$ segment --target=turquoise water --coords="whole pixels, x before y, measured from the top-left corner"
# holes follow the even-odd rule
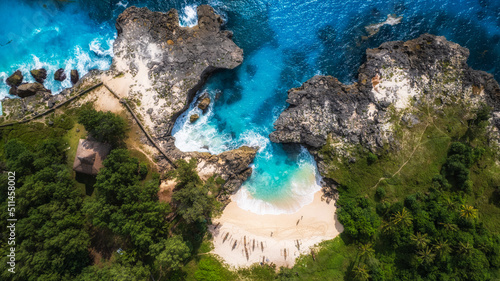
[[[347,83],[355,81],[358,67],[362,63],[365,49],[375,47],[386,41],[412,39],[425,32],[441,35],[470,49],[471,53],[469,63],[472,67],[490,72],[500,79],[500,3],[494,0],[400,1],[349,1],[345,0],[319,1],[306,0],[268,1],[233,0],[229,1],[83,1],[56,6],[57,1],[38,1],[32,4],[28,1],[19,1],[14,5],[2,0],[0,7],[2,14],[0,35],[0,76],[3,80],[16,69],[21,68],[27,77],[30,69],[43,66],[48,67],[50,76],[59,66],[66,69],[77,68],[82,74],[93,68],[107,69],[111,63],[112,43],[115,35],[114,20],[124,8],[131,5],[146,6],[153,10],[166,11],[171,8],[179,9],[182,25],[196,25],[195,6],[201,4],[210,3],[226,21],[226,27],[234,32],[234,41],[245,51],[245,61],[237,69],[218,72],[212,77],[202,91],[210,94],[215,101],[205,115],[193,125],[185,120],[197,108],[192,108],[179,118],[174,131],[179,149],[187,151],[207,151],[217,153],[244,145],[256,145],[261,148],[254,162],[254,172],[238,195],[238,202],[242,207],[261,213],[273,213],[290,212],[311,201],[313,192],[318,189],[315,163],[310,155],[301,147],[272,144],[268,138],[273,123],[286,106],[287,89],[298,86],[315,74],[330,74]],[[369,38],[364,26],[385,21],[389,13],[404,17],[399,25],[383,25],[377,34]],[[49,80],[48,87],[55,92],[70,85],[68,81],[62,83]],[[0,97],[6,96],[8,88],[0,82]]]

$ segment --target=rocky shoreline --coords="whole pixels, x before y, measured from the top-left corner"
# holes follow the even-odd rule
[[[425,34],[414,40],[389,42],[383,44],[378,48],[366,50],[366,61],[359,69],[358,82],[351,85],[345,85],[332,76],[314,76],[300,87],[289,90],[287,102],[291,105],[280,116],[274,125],[275,131],[270,134],[271,141],[279,143],[293,143],[305,145],[316,159],[321,174],[325,176],[327,168],[318,150],[329,144],[341,155],[349,158],[349,149],[359,145],[373,152],[388,149],[398,150],[398,144],[395,139],[396,123],[410,127],[420,122],[420,118],[414,109],[423,104],[429,105],[437,112],[444,106],[459,102],[467,103],[473,108],[478,108],[482,103],[489,105],[492,109],[490,130],[496,132],[491,136],[497,139],[500,126],[500,87],[491,74],[481,71],[471,69],[467,64],[469,53],[467,49],[438,36]]]
[[[117,18],[116,25],[118,36],[114,43],[114,55],[111,69],[107,71],[92,71],[80,78],[77,73],[71,72],[71,79],[80,80],[70,89],[66,89],[58,95],[52,96],[49,91],[36,90],[34,94],[22,99],[11,99],[3,101],[3,110],[9,121],[21,120],[35,115],[54,104],[65,101],[75,93],[101,82],[111,87],[122,98],[126,99],[153,138],[174,160],[194,158],[198,159],[197,171],[203,179],[216,174],[225,180],[224,191],[220,196],[221,201],[227,199],[232,192],[236,191],[250,175],[252,170],[249,166],[256,154],[258,148],[243,147],[216,155],[195,152],[183,153],[174,146],[175,139],[171,136],[172,128],[178,116],[186,110],[197,92],[213,72],[219,69],[233,69],[243,62],[243,51],[231,40],[232,32],[221,29],[222,20],[209,5],[197,6],[198,25],[193,27],[180,27],[178,12],[173,8],[166,13],[153,12],[145,8],[129,7]],[[158,155],[158,166],[168,169],[167,161]],[[210,100],[203,99],[199,105],[207,107]],[[63,73],[59,73],[58,79],[62,79]],[[149,143],[144,136],[143,144]],[[74,102],[73,106],[78,106],[80,102]],[[36,83],[33,87],[44,86]]]

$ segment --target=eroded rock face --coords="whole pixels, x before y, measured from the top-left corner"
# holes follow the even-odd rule
[[[197,8],[198,18],[198,25],[191,28],[179,26],[179,19],[177,11],[173,9],[166,13],[153,12],[145,8],[129,7],[118,18],[116,24],[118,36],[114,44],[115,55],[112,67],[114,71],[124,73],[135,81],[128,95],[131,101],[136,101],[138,113],[152,132],[158,136],[168,136],[178,115],[187,109],[195,94],[204,83],[210,74],[217,69],[231,69],[241,64],[244,52],[231,41],[232,32],[219,29],[222,22],[210,6],[202,5]]]
[[[198,160],[197,168],[196,169],[202,179],[205,180],[214,175],[217,175],[226,181],[223,187],[223,193],[219,195],[219,200],[227,202],[231,194],[237,191],[242,184],[252,173],[252,168],[249,167],[256,155],[258,148],[254,148],[245,146],[215,155],[213,155],[207,152],[181,152],[175,145],[175,138],[169,137],[164,140],[161,143],[175,160],[182,159],[189,161],[190,158],[194,158]],[[160,163],[161,165],[165,163]]]
[[[273,142],[305,144],[313,153],[327,143],[327,138],[331,137],[341,144],[355,145],[360,144],[371,150],[376,150],[385,145],[398,146],[393,140],[394,127],[390,119],[392,113],[402,114],[401,120],[410,126],[419,123],[419,118],[411,113],[411,107],[423,104],[429,104],[438,110],[440,106],[434,102],[438,99],[440,104],[451,104],[458,100],[477,106],[484,101],[493,108],[493,123],[500,127],[500,100],[500,87],[491,74],[471,69],[466,63],[469,53],[467,49],[448,41],[443,37],[425,34],[416,39],[405,42],[399,41],[383,43],[379,48],[367,50],[367,60],[359,69],[358,83],[344,85],[331,76],[315,76],[304,83],[301,87],[289,90],[287,103],[291,106],[283,112],[275,123],[275,131],[269,135]]]

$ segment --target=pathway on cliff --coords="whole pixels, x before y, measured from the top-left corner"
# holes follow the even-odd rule
[[[125,99],[120,99],[118,95],[110,88],[102,82],[101,82],[94,85],[87,89],[83,90],[72,97],[37,115],[30,118],[10,123],[0,125],[0,128],[11,126],[18,124],[22,124],[27,123],[51,113],[57,109],[92,91],[102,86],[104,86],[120,103],[124,105],[138,125],[147,138],[160,153],[162,155],[166,158],[168,163],[174,168],[177,168],[177,165],[175,164],[175,160],[164,151],[160,147],[147,131],[139,119],[133,111]]]

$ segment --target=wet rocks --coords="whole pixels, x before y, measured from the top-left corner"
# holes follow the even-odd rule
[[[206,110],[208,107],[211,101],[209,97],[207,96],[205,97],[204,97],[200,100],[198,104],[198,108],[202,110]]]
[[[63,68],[61,68],[57,70],[54,74],[54,80],[58,81],[62,81],[61,82],[65,80],[67,76],[66,75]]]
[[[50,91],[44,87],[41,83],[36,82],[34,83],[27,83],[21,84],[18,88],[17,86],[17,91],[16,93],[19,97],[24,98],[35,95],[35,94],[40,93],[50,93]]]
[[[190,116],[190,122],[193,123],[199,119],[199,115],[198,114],[194,114]]]
[[[79,80],[79,73],[78,71],[73,69],[74,70],[71,70],[70,74],[70,78],[73,85],[77,83]]]
[[[11,87],[15,87],[19,86],[22,82],[24,77],[23,76],[20,70],[16,70],[13,74],[6,79],[6,84]]]
[[[35,80],[39,83],[43,84],[45,80],[47,77],[47,70],[43,68],[39,68],[41,69],[35,69],[30,71],[31,74]]]

